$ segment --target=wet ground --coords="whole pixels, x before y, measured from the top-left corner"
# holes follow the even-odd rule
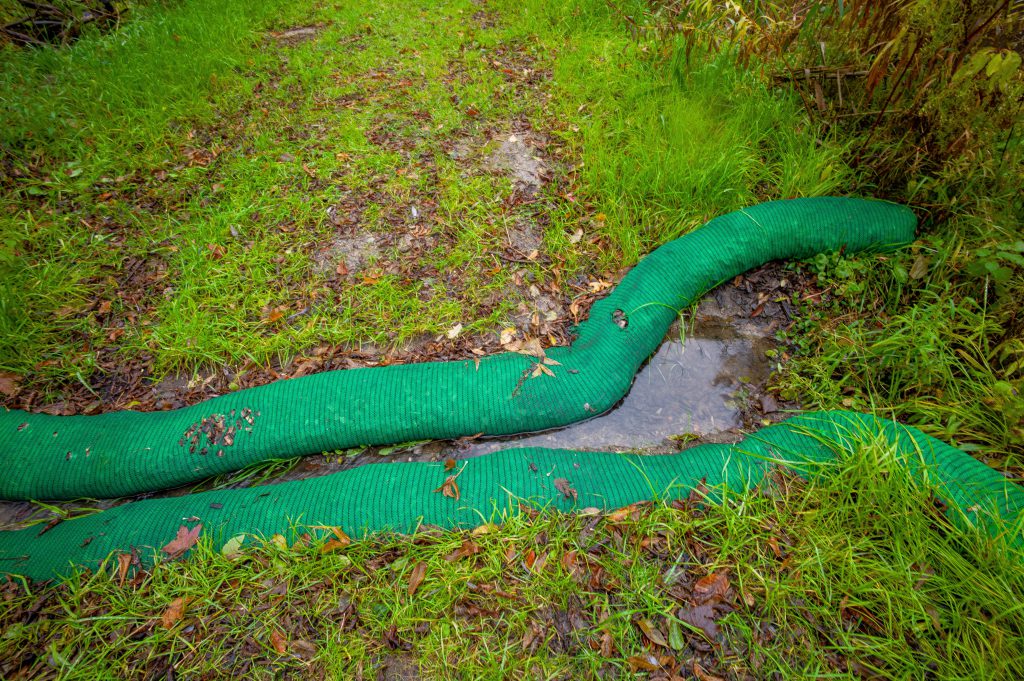
[[[636,451],[653,455],[673,453],[698,442],[735,442],[745,433],[781,419],[799,405],[781,402],[769,391],[771,371],[785,354],[775,334],[791,322],[793,291],[805,292],[810,284],[802,275],[773,263],[719,286],[673,326],[655,355],[641,368],[629,393],[613,411],[559,430],[502,438],[416,443],[383,448],[369,448],[311,456],[264,465],[234,476],[144,496],[148,498],[180,495],[217,487],[242,487],[316,477],[363,465],[468,458],[507,448],[530,446],[600,451]],[[27,502],[0,502],[0,529],[11,529],[52,515],[52,511]],[[57,504],[74,515],[94,509],[107,508],[129,500],[109,500]]]

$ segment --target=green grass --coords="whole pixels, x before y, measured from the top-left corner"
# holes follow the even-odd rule
[[[632,39],[628,25],[602,0],[556,3],[500,0],[485,8],[468,0],[323,4],[186,2],[142,5],[118,31],[62,50],[0,51],[0,365],[52,400],[80,385],[95,389],[126,365],[155,378],[176,371],[226,369],[232,375],[330,345],[386,352],[435,337],[461,322],[472,342],[489,347],[526,295],[501,251],[509,229],[530,222],[543,236],[540,261],[521,265],[538,281],[608,278],[653,248],[720,213],[762,200],[832,193],[875,194],[872,175],[849,164],[864,138],[856,127],[825,130],[808,119],[796,98],[713,53],[683,64],[676,44]],[[251,541],[243,559],[230,560],[202,546],[188,561],[163,565],[122,586],[107,575],[80,575],[56,587],[7,583],[0,618],[1,676],[24,664],[28,675],[87,679],[151,674],[218,675],[249,659],[257,675],[372,676],[384,666],[412,665],[429,677],[627,677],[648,652],[685,676],[700,667],[718,676],[1007,678],[1024,665],[1020,550],[954,528],[933,513],[930,498],[890,465],[891,452],[871,441],[838,468],[808,484],[781,477],[772,489],[711,507],[653,505],[617,519],[554,515],[510,519],[499,531],[366,538],[325,556],[318,547]],[[1018,302],[1023,290],[1020,124],[976,158],[938,175],[908,174],[904,201],[918,203],[924,219],[919,242],[902,254],[854,260],[832,255],[801,265],[818,273],[822,301],[804,300],[775,387],[808,407],[846,407],[893,415],[1007,470],[1019,470],[1024,446],[1024,344]],[[534,203],[515,204],[508,175],[488,168],[487,156],[516,123],[542,137],[551,176]],[[727,573],[719,646],[709,651],[701,633],[681,620],[697,578]],[[339,279],[329,244],[352,233],[381,239],[357,271]],[[320,23],[315,40],[282,45],[267,32]],[[271,476],[292,462],[270,462],[212,484]],[[175,598],[192,598],[184,617],[168,630],[159,621]],[[649,620],[668,644],[645,641],[637,621]],[[409,577],[418,564],[427,566],[423,583],[409,596]],[[479,554],[446,560],[466,540],[479,545]],[[423,247],[403,251],[402,236]],[[619,4],[639,16],[640,2]]]
[[[529,292],[513,283],[513,271],[525,266],[540,283],[577,276],[607,279],[648,251],[720,213],[763,199],[836,192],[846,176],[839,144],[820,140],[797,106],[721,60],[693,72],[652,63],[599,3],[582,3],[592,20],[538,3],[497,3],[483,19],[470,1],[395,4],[382,1],[355,6],[275,3],[147,5],[113,35],[87,38],[67,49],[3,52],[3,150],[8,168],[0,186],[1,284],[0,369],[15,372],[52,400],[70,385],[97,385],[124,366],[140,365],[148,376],[283,361],[319,346],[372,346],[382,353],[439,336],[460,322],[474,345],[491,347]],[[509,206],[513,183],[486,159],[517,120],[548,144],[542,151],[552,176],[534,202]],[[339,280],[332,240],[354,232],[396,239],[368,254],[361,270]],[[502,246],[510,229],[530,223],[543,238],[538,264],[505,264]],[[279,44],[267,31],[319,24],[317,38],[296,44]],[[452,145],[466,147],[464,160],[451,158]],[[424,247],[398,250],[402,238]],[[569,240],[578,228],[586,235],[578,244]]]
[[[253,679],[293,672],[304,677],[369,677],[400,664],[429,678],[588,678],[626,676],[650,653],[662,666],[688,675],[696,662],[706,672],[725,677],[790,678],[1009,678],[1024,662],[1024,579],[1019,548],[956,528],[935,511],[929,491],[913,483],[886,444],[867,440],[854,452],[807,483],[780,473],[757,494],[727,495],[722,505],[655,503],[601,516],[542,513],[535,520],[524,514],[472,533],[425,531],[410,537],[379,535],[324,554],[322,541],[246,540],[240,557],[228,558],[203,545],[187,560],[163,564],[120,585],[115,565],[106,573],[76,576],[54,589],[10,583],[4,590],[0,662],[59,679],[158,675],[172,665],[179,676],[215,676],[248,660]],[[698,580],[712,574],[728,578],[714,617],[720,629],[713,648],[684,612],[702,598]],[[176,599],[190,599],[183,616],[165,628],[161,619]],[[416,569],[423,570],[422,582],[409,594]]]
[[[988,245],[994,252],[1000,243],[1016,250],[1021,226],[1011,221],[1012,201],[955,216],[942,225],[927,225],[919,242],[907,252],[890,257],[853,261],[835,257],[814,262],[821,283],[832,291],[824,304],[810,304],[789,337],[798,353],[775,378],[784,396],[798,399],[808,408],[843,408],[890,413],[1005,470],[1019,472],[1024,461],[1024,406],[1021,333],[1016,304],[1024,290],[1017,272],[1000,282],[980,268],[989,256],[978,255]]]

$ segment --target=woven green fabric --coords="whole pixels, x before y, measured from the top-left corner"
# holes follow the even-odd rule
[[[473,361],[422,364],[331,372],[276,383],[219,397],[185,409],[155,413],[116,412],[93,416],[53,416],[12,411],[0,414],[0,429],[6,445],[0,452],[0,499],[60,499],[123,496],[180,485],[270,458],[314,453],[358,446],[479,434],[504,435],[563,426],[610,409],[626,393],[640,364],[655,350],[678,312],[721,281],[771,260],[799,258],[841,249],[848,253],[888,249],[911,242],[917,220],[908,208],[884,202],[841,198],[816,198],[768,203],[718,217],[701,228],[654,251],[641,261],[606,298],[596,304],[571,347],[551,349],[547,355],[561,364],[549,367],[556,375],[528,378],[534,360],[521,354],[504,354]],[[626,328],[617,324],[616,310],[625,314]]]
[[[961,524],[974,524],[995,531],[1020,518],[1024,508],[1024,490],[972,457],[912,428],[864,414],[841,412],[805,414],[762,430],[736,445],[702,445],[674,455],[650,456],[537,449],[511,449],[468,460],[457,480],[461,495],[459,501],[436,492],[448,474],[442,463],[402,463],[369,465],[325,477],[245,489],[209,492],[174,498],[139,501],[79,519],[62,522],[40,536],[38,527],[0,534],[0,570],[40,580],[67,573],[75,566],[97,569],[111,554],[136,549],[147,564],[160,557],[160,548],[173,539],[180,525],[202,524],[201,536],[219,549],[227,539],[243,533],[267,537],[278,532],[290,538],[302,531],[318,532],[310,526],[340,527],[353,536],[384,530],[411,532],[424,523],[446,527],[471,527],[519,512],[519,502],[565,510],[584,507],[612,509],[640,500],[683,498],[704,479],[711,489],[745,490],[760,480],[773,463],[786,464],[806,475],[860,444],[880,436],[893,444],[890,467],[904,466],[951,506],[950,517]],[[555,487],[555,478],[567,479],[579,497],[572,500]]]

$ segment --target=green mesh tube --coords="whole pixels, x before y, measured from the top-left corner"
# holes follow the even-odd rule
[[[181,485],[270,458],[422,439],[444,439],[479,433],[503,435],[565,426],[611,408],[626,393],[640,364],[656,349],[676,314],[718,283],[770,260],[800,258],[844,248],[847,253],[891,249],[911,242],[917,220],[908,208],[884,202],[841,198],[815,198],[767,203],[718,217],[696,231],[663,246],[642,260],[606,298],[596,303],[572,346],[547,351],[560,365],[550,367],[555,375],[528,378],[533,360],[525,355],[508,353],[473,361],[420,364],[329,372],[229,394],[187,408],[159,413],[114,412],[95,416],[53,416],[15,411],[0,412],[0,428],[5,446],[0,452],[0,499],[60,499],[122,496]]]
[[[742,491],[757,483],[773,463],[783,463],[806,475],[865,442],[882,437],[891,444],[893,466],[905,466],[919,483],[926,484],[950,506],[950,518],[962,525],[975,525],[994,533],[1015,526],[1018,533],[1024,505],[1024,490],[968,455],[909,427],[860,413],[822,412],[801,415],[775,426],[765,428],[736,445],[702,445],[674,455],[650,456],[541,449],[509,449],[459,463],[466,466],[457,479],[461,494],[458,501],[435,491],[449,474],[442,463],[402,463],[369,465],[323,477],[266,486],[134,502],[83,518],[62,522],[40,536],[38,527],[0,534],[0,571],[42,580],[67,573],[76,566],[96,570],[111,554],[136,549],[146,565],[159,558],[161,547],[173,540],[180,525],[202,524],[201,535],[219,549],[227,539],[243,533],[268,537],[278,532],[289,538],[314,526],[340,527],[353,536],[384,530],[408,532],[425,523],[447,528],[476,526],[518,512],[520,502],[566,510],[585,507],[613,509],[641,500],[683,498],[704,479],[708,487]],[[568,479],[578,498],[567,498],[553,483],[559,476]]]

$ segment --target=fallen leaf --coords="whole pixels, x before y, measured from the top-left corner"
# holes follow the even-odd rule
[[[219,260],[225,255],[225,251],[224,247],[218,244],[207,244],[206,248],[210,251],[211,257],[215,260]]]
[[[241,553],[241,547],[245,539],[245,534],[239,534],[227,540],[221,549],[221,555],[230,560],[234,560],[240,557]]]
[[[540,359],[545,358],[545,352],[542,346],[539,338],[530,338],[523,341],[511,341],[506,349],[510,351]]]
[[[584,233],[582,229],[578,228],[569,238],[568,240],[570,244],[578,244],[581,240]]]
[[[479,545],[469,539],[465,539],[459,548],[454,551],[445,558],[446,561],[450,562],[479,553],[481,549]]]
[[[0,372],[0,393],[3,393],[5,396],[10,397],[14,396],[18,391],[20,387],[20,377],[16,374],[8,372]]]
[[[531,374],[531,377],[536,378],[543,374],[554,377],[555,374],[542,363],[539,362],[534,364],[534,370]]]
[[[321,548],[321,554],[326,554],[346,547],[351,544],[351,539],[340,527],[321,527],[319,526],[314,529],[330,529],[335,536],[327,541]]]
[[[459,323],[455,325],[455,326],[448,330],[446,334],[448,339],[452,340],[459,336],[463,329],[463,324]]]
[[[636,624],[651,643],[663,647],[668,647],[668,643],[660,630],[649,619],[641,618],[636,621]]]
[[[699,629],[709,638],[713,642],[719,631],[718,624],[714,621],[715,613],[713,606],[708,604],[704,604],[688,608],[681,608],[677,614],[682,621]]]
[[[683,635],[682,628],[677,620],[673,619],[669,622],[668,639],[669,647],[677,651],[682,650],[686,645],[685,637]]]
[[[929,259],[924,255],[918,255],[911,267],[909,275],[912,279],[921,279],[927,274],[929,267]]]
[[[626,659],[632,672],[643,671],[655,671],[660,670],[661,666],[657,657],[650,653],[646,653],[642,655],[632,656]]]
[[[434,490],[435,493],[440,492],[445,496],[458,500],[460,499],[460,491],[456,481],[457,475],[451,475],[447,477],[442,485]]]
[[[271,543],[275,545],[279,549],[283,551],[288,551],[288,544],[286,539],[283,535],[279,534],[274,534],[271,538]]]
[[[410,576],[408,588],[408,595],[412,597],[425,577],[427,567],[425,562],[421,561],[414,567]]]
[[[118,565],[118,580],[119,586],[123,586],[127,573],[132,561],[132,557],[130,553],[121,553],[117,555]]]
[[[198,524],[191,529],[183,525],[179,527],[176,537],[161,549],[171,558],[178,557],[192,547],[197,541],[202,528],[202,524]]]
[[[300,639],[292,642],[291,645],[292,650],[300,657],[304,659],[309,660],[315,657],[317,649],[313,643]]]
[[[694,586],[693,592],[698,603],[702,604],[721,599],[729,589],[729,581],[727,571],[723,571],[713,572],[698,580]]]
[[[480,536],[491,533],[499,529],[497,525],[493,523],[485,523],[473,529],[470,533],[474,536]]]
[[[553,482],[557,490],[562,493],[565,499],[571,499],[574,501],[578,501],[578,492],[572,486],[570,481],[565,478],[555,478]]]
[[[287,642],[285,638],[278,629],[275,628],[271,630],[270,639],[272,645],[276,652],[280,654],[285,654],[287,650]]]
[[[723,677],[711,674],[705,670],[694,660],[692,669],[694,676],[700,681],[725,681]]]
[[[279,309],[274,308],[267,316],[266,319],[267,322],[272,323],[276,322],[284,317],[284,312]]]
[[[97,308],[97,312],[101,314],[106,314],[110,312],[112,304],[110,300],[105,300],[99,303]]]
[[[163,614],[161,618],[162,626],[166,629],[171,629],[176,623],[182,619],[188,604],[192,600],[192,597],[178,597],[173,600]]]
[[[349,274],[349,271],[346,264],[345,260],[340,260],[336,268],[336,273],[341,276],[345,276]]]

